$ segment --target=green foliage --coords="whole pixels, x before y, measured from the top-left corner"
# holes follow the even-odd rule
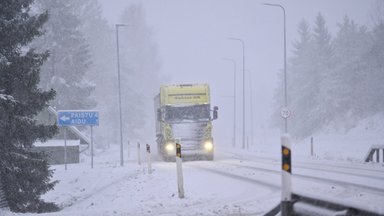
[[[40,199],[41,195],[53,188],[56,182],[49,182],[52,175],[46,160],[46,155],[31,152],[31,146],[37,140],[45,141],[57,132],[57,127],[53,125],[47,125],[37,124],[34,118],[39,112],[47,106],[48,101],[53,99],[55,95],[55,90],[43,91],[37,87],[40,80],[40,68],[47,57],[47,53],[38,53],[34,50],[26,47],[34,38],[42,34],[41,28],[48,18],[47,13],[31,16],[30,9],[31,0],[21,0],[17,1],[0,1],[0,8],[0,174],[6,198],[11,210],[22,212],[30,211],[37,212],[42,211],[42,206],[48,205],[55,209],[54,204],[46,204]]]
[[[57,182],[49,182],[49,179],[52,177],[53,171],[47,169],[49,165],[45,159],[47,156],[42,153],[35,153],[21,148],[17,148],[12,151],[4,155],[5,164],[3,164],[5,168],[2,172],[2,181],[6,183],[6,187],[4,189],[7,196],[7,200],[9,205],[13,211],[24,212],[43,212],[48,210],[51,211],[58,210],[58,207],[53,204],[46,203],[40,199],[38,195],[43,194],[52,189]],[[46,209],[46,206],[51,206],[50,209]]]

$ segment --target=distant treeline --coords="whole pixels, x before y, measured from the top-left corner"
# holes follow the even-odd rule
[[[293,42],[293,54],[288,63],[287,76],[288,107],[292,112],[292,116],[289,120],[289,131],[294,137],[304,138],[330,125],[336,129],[348,130],[356,126],[359,121],[368,117],[384,112],[384,20],[378,16],[371,28],[357,24],[346,16],[338,25],[338,31],[335,38],[329,33],[323,16],[319,13],[312,28],[304,19],[299,25],[298,30],[299,38]],[[278,126],[282,125],[282,120],[279,114],[284,98],[284,76],[280,77],[281,84],[275,94],[275,113],[272,118],[274,125]]]

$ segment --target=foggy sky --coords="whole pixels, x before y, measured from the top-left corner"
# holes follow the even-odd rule
[[[146,0],[142,1],[112,0],[101,0],[104,14],[112,26],[119,22],[119,17],[124,7],[132,3],[139,3],[144,6],[148,25],[153,28],[162,64],[161,74],[172,79],[165,79],[164,83],[207,83],[211,85],[212,104],[219,106],[219,118],[214,124],[215,139],[224,144],[230,144],[232,138],[233,116],[233,68],[230,62],[225,61],[221,58],[233,58],[237,63],[237,138],[237,145],[240,145],[242,118],[242,45],[237,41],[228,40],[227,37],[241,38],[245,43],[246,90],[249,95],[249,73],[252,73],[253,93],[253,106],[255,143],[259,142],[255,136],[263,132],[260,127],[269,127],[273,91],[277,84],[277,73],[284,68],[283,47],[283,17],[281,9],[273,7],[264,6],[260,4],[264,2],[281,4],[286,8],[287,30],[287,58],[291,55],[292,42],[297,39],[297,26],[303,18],[312,26],[318,13],[321,12],[325,19],[330,32],[334,35],[337,30],[337,23],[341,21],[346,14],[357,23],[370,25],[369,13],[372,9],[375,0],[309,0],[277,1],[237,0]],[[249,134],[250,124],[250,100],[247,94],[246,102],[247,134]]]

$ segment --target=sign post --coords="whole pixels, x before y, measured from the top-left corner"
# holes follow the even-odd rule
[[[67,129],[68,128],[64,127],[64,158],[65,170],[67,170],[67,142],[66,144],[67,138],[66,133]]]
[[[65,169],[67,169],[67,165],[66,132],[66,126],[91,126],[91,168],[93,168],[93,155],[94,157],[93,148],[93,126],[98,126],[99,124],[99,113],[98,111],[88,110],[60,110],[59,112],[58,110],[57,120],[57,124],[60,126],[64,126],[65,148],[64,153]]]
[[[93,170],[93,158],[94,154],[93,143],[93,127],[91,124],[91,167]]]

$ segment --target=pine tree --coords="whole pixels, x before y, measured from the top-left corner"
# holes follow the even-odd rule
[[[143,7],[139,4],[134,4],[123,10],[121,22],[129,25],[119,30],[121,41],[120,40],[121,52],[121,72],[123,105],[123,109],[128,110],[123,117],[126,130],[129,138],[139,138],[144,135],[143,131],[147,123],[151,126],[154,122],[154,116],[147,122],[148,117],[146,113],[153,114],[153,97],[158,90],[159,86],[159,76],[158,72],[160,64],[157,54],[156,44],[152,40],[153,33],[151,28],[147,26]]]
[[[47,53],[39,53],[27,46],[36,37],[42,34],[41,28],[48,18],[47,13],[32,16],[30,9],[33,0],[20,0],[18,1],[0,1],[0,173],[1,179],[8,204],[13,211],[24,212],[28,211],[39,212],[47,210],[47,208],[56,209],[55,205],[46,203],[40,199],[41,195],[53,188],[56,182],[50,182],[52,172],[49,167],[45,153],[32,153],[31,147],[36,140],[44,141],[54,135],[57,131],[57,126],[38,124],[34,118],[41,110],[47,106],[48,101],[54,99],[55,93],[52,89],[45,91],[38,88],[40,68],[47,57]]]
[[[367,105],[363,110],[369,115],[374,115],[378,113],[383,113],[384,101],[383,97],[384,93],[384,61],[383,63],[384,55],[384,20],[375,25],[371,34],[371,37],[369,38],[370,44],[369,50],[367,52],[363,57],[363,61],[367,62],[368,66],[365,72],[365,76],[366,78],[364,83],[366,86],[366,94],[363,102]]]
[[[363,110],[365,105],[363,100],[366,98],[364,88],[366,78],[367,66],[366,61],[363,61],[362,57],[367,51],[367,47],[369,47],[369,35],[365,27],[360,27],[346,16],[344,17],[343,23],[338,24],[339,30],[335,39],[333,42],[334,52],[334,59],[336,63],[334,67],[332,76],[333,80],[332,85],[332,93],[334,100],[333,112],[335,113],[335,117],[333,120],[340,128],[347,129],[353,126],[356,121],[364,117]]]
[[[314,74],[317,72],[313,67],[314,61],[314,49],[311,35],[308,24],[304,21],[302,21],[299,26],[298,32],[300,36],[300,40],[295,42],[293,45],[295,49],[294,51],[294,55],[290,60],[288,90],[290,96],[289,98],[290,108],[293,114],[291,119],[290,128],[293,135],[301,138],[309,133],[313,126],[310,118],[308,118],[308,114],[315,108],[315,104],[314,100],[317,96],[314,96],[318,93],[316,88],[318,83],[316,82]]]
[[[330,121],[330,110],[329,103],[332,97],[329,93],[329,87],[328,83],[330,79],[331,74],[333,49],[331,45],[331,37],[326,27],[324,17],[319,13],[316,19],[312,35],[307,24],[304,20],[300,24],[298,30],[300,36],[300,40],[294,43],[294,56],[289,60],[287,79],[288,77],[288,98],[289,96],[288,106],[291,110],[293,114],[289,124],[290,132],[294,136],[298,138],[303,138],[322,128],[326,124]],[[279,116],[277,111],[281,108],[282,92],[283,85],[280,85],[275,97],[277,110],[274,116]]]
[[[94,100],[91,96],[91,93],[94,89],[94,85],[90,83],[85,79],[85,75],[92,63],[90,54],[88,50],[88,45],[83,35],[79,29],[81,22],[74,12],[77,5],[75,1],[50,0],[50,1],[39,0],[38,4],[41,10],[47,10],[49,14],[50,18],[44,28],[46,34],[34,45],[42,49],[50,49],[50,56],[44,64],[42,68],[42,75],[41,86],[45,89],[55,88],[57,96],[51,104],[58,109],[92,109],[96,104]]]
[[[102,17],[102,13],[100,4],[98,1],[90,0],[77,0],[77,11],[75,11],[81,21],[80,29],[86,40],[89,45],[89,50],[92,55],[92,63],[86,74],[90,81],[96,85],[92,95],[98,103],[96,108],[100,113],[100,119],[108,119],[108,121],[104,121],[95,130],[103,131],[103,133],[95,133],[99,145],[118,142],[119,132],[117,125],[119,125],[119,119],[117,107],[118,101],[118,97],[116,59],[116,39],[115,30],[108,23],[106,19]],[[105,95],[110,95],[109,97],[105,97]]]
[[[317,108],[312,110],[312,112],[307,114],[312,118],[314,128],[319,129],[326,125],[333,117],[331,111],[334,105],[333,104],[331,88],[331,83],[333,79],[331,69],[333,66],[333,49],[331,43],[331,36],[327,29],[325,21],[322,15],[319,13],[317,17],[316,17],[313,36],[313,58],[314,62],[313,67],[314,71],[312,75],[313,86],[316,92],[315,96],[314,105]]]
[[[310,52],[313,51],[310,49],[311,43],[311,35],[309,30],[309,26],[305,20],[302,20],[298,27],[299,40],[293,43],[294,50],[293,51],[294,56],[290,58],[288,64],[287,85],[289,107],[293,112],[291,117],[289,126],[291,133],[298,137],[302,134],[295,133],[301,130],[302,124],[298,124],[302,119],[303,113],[306,113],[304,109],[310,107],[308,106],[302,107],[302,102],[308,98],[308,97],[304,95],[311,92],[307,91],[308,83],[308,75],[310,74],[312,61]],[[283,120],[280,115],[280,110],[283,103],[284,105],[284,82],[282,74],[281,74],[278,87],[275,94],[275,107],[277,108],[274,114],[274,125],[282,127],[283,123]]]

